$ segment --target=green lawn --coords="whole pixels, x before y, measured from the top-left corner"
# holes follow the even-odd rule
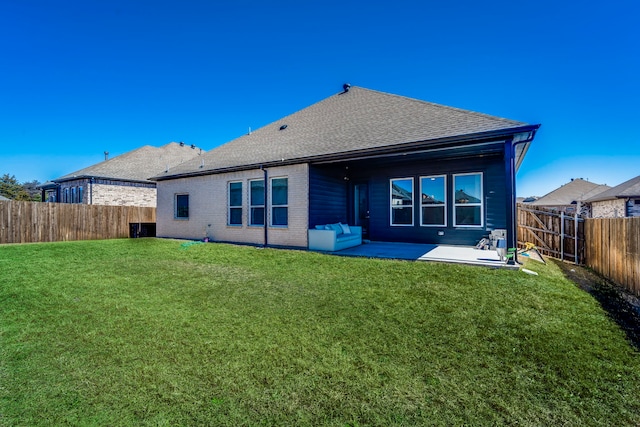
[[[0,426],[69,425],[130,426],[275,425],[391,426],[396,425],[640,425],[640,356],[593,299],[564,278],[557,267],[529,261],[527,268],[539,272],[539,276],[479,267],[337,257],[305,252],[151,239],[120,240],[0,246]]]

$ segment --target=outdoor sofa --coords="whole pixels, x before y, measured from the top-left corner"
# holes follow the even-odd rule
[[[357,246],[362,244],[362,227],[358,226],[351,226],[346,224],[336,223],[334,224],[316,225],[315,229],[308,230],[308,245],[310,250],[329,251],[337,251],[351,247]]]

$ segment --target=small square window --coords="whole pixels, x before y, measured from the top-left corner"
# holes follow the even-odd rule
[[[189,194],[177,194],[175,197],[175,218],[184,219],[189,219]]]

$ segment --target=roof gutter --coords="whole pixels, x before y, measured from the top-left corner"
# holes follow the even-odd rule
[[[141,180],[131,179],[112,177],[106,177],[91,175],[77,175],[79,176],[68,177],[51,180],[53,182],[57,184],[77,180],[87,179],[92,180],[90,179],[97,180],[107,180],[129,182],[134,183],[151,184],[154,182],[150,180]]]
[[[405,152],[409,149],[413,152],[426,151],[433,151],[447,148],[454,144],[472,145],[476,143],[495,141],[509,136],[521,134],[530,134],[529,138],[517,144],[531,142],[539,125],[526,125],[513,128],[497,130],[459,136],[455,136],[426,140],[422,140],[389,146],[341,152],[297,158],[277,160],[252,164],[226,167],[201,171],[193,171],[164,176],[157,176],[149,179],[153,181],[162,181],[182,178],[259,169],[265,167],[283,166],[304,163],[326,163],[392,155]],[[521,163],[524,153],[517,164]]]

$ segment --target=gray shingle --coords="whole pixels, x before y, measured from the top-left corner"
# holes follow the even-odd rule
[[[542,206],[554,206],[569,205],[573,202],[585,202],[590,198],[611,188],[609,186],[597,184],[578,178],[579,179],[574,179],[568,183],[530,203],[531,205]]]
[[[589,202],[602,201],[607,200],[611,200],[619,198],[640,197],[640,176],[636,176],[638,177],[633,178],[618,185],[594,196],[587,200]]]
[[[96,177],[130,181],[146,181],[150,178],[160,174],[171,168],[198,157],[202,154],[199,148],[193,149],[186,145],[182,146],[178,143],[172,142],[161,147],[145,146],[91,166],[63,176],[53,181],[63,181],[80,177]]]
[[[526,126],[525,123],[362,88],[353,87],[347,92],[334,95],[208,152],[200,159],[182,164],[159,176],[159,179],[175,175],[194,173],[204,173],[249,165],[256,165],[284,160],[301,160],[330,154],[354,152],[472,134]],[[286,129],[279,129],[286,124]]]

